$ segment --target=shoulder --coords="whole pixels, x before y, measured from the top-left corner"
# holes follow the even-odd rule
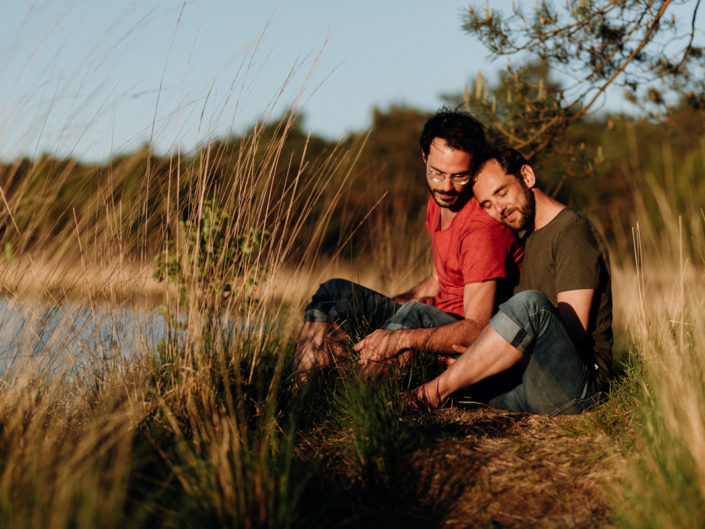
[[[471,197],[459,213],[458,215],[459,225],[466,229],[470,228],[479,229],[487,229],[485,228],[495,229],[499,228],[500,230],[506,228],[506,227],[495,220],[482,208],[474,197]]]
[[[568,243],[567,246],[576,246],[582,244],[587,244],[591,246],[597,245],[596,230],[592,223],[586,218],[578,213],[568,208],[564,208],[545,228],[535,232],[535,235],[544,235],[560,243]]]
[[[570,209],[566,208],[562,212],[562,217],[560,227],[560,239],[565,242],[570,242],[569,246],[577,246],[584,245],[595,248],[601,247],[600,241],[600,237],[595,227],[592,222],[582,215]]]
[[[474,197],[466,207],[465,214],[456,234],[456,239],[461,253],[469,252],[473,259],[479,260],[486,259],[506,260],[509,253],[513,260],[521,260],[524,251],[515,232],[503,224],[498,222],[488,215],[486,211],[477,202]]]
[[[463,207],[459,214],[465,221],[486,222],[487,219],[492,220],[480,205],[474,196],[472,196]]]
[[[581,270],[594,270],[596,274],[602,266],[609,267],[609,259],[606,247],[599,233],[590,220],[574,211],[566,208],[549,225],[553,233],[547,233],[547,243],[551,247],[550,251],[558,268],[564,267],[572,270],[571,275]],[[542,243],[537,249],[550,250]]]
[[[432,197],[429,197],[427,201],[426,210],[427,208],[427,216],[428,216],[439,208],[438,206]]]

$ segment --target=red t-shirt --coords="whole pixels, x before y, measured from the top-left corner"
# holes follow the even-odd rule
[[[453,219],[450,226],[444,230],[440,230],[441,219],[440,214],[441,209],[432,198],[428,200],[426,226],[431,237],[434,264],[439,284],[439,291],[435,298],[434,305],[441,310],[464,317],[463,297],[464,293],[464,285],[495,279],[507,279],[516,282],[523,253],[523,248],[513,231],[491,218],[473,196]]]

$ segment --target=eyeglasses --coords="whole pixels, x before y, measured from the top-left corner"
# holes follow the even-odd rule
[[[445,181],[448,177],[454,185],[463,186],[467,184],[471,179],[471,174],[468,172],[453,174],[449,175],[447,174],[429,167],[427,166],[427,174],[428,178],[434,182],[441,183]]]

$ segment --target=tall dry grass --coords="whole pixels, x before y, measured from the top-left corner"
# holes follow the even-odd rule
[[[224,144],[183,162],[177,153],[157,189],[166,193],[142,221],[143,196],[114,194],[132,177],[132,171],[112,171],[105,183],[112,193],[99,192],[86,204],[77,203],[73,226],[59,228],[51,241],[35,230],[51,212],[35,209],[30,223],[21,224],[9,205],[13,253],[0,266],[7,299],[0,322],[11,347],[3,347],[0,404],[0,516],[12,527],[116,527],[171,524],[184,527],[205,520],[215,525],[248,527],[301,525],[298,500],[303,482],[295,478],[293,418],[282,395],[291,353],[288,343],[303,301],[315,281],[316,260],[325,226],[348,183],[355,153],[337,150],[310,167],[306,159],[282,160],[280,156],[295,116],[292,112],[283,118],[273,135],[262,138],[260,126],[236,150]],[[231,162],[228,180],[214,179],[209,168],[226,158]],[[151,259],[156,254],[173,272],[153,280]],[[276,286],[295,278],[300,287],[284,297]],[[296,245],[303,225],[316,227],[304,246]],[[45,192],[63,183],[48,172]],[[219,230],[212,229],[215,209],[219,212]],[[154,312],[155,299],[162,305],[161,317]]]
[[[700,290],[705,282],[705,216],[702,209],[705,197],[700,189],[684,183],[698,181],[705,162],[701,152],[694,154],[680,166],[666,160],[666,180],[660,182],[646,169],[640,176],[646,184],[634,193],[632,264],[623,259],[615,274],[616,322],[629,343],[630,356],[627,382],[637,389],[634,414],[637,433],[630,474],[626,478],[619,506],[622,524],[627,527],[701,527],[705,519],[705,358],[705,306]]]
[[[295,418],[282,394],[291,355],[289,344],[303,301],[319,278],[318,255],[327,225],[347,187],[358,151],[338,149],[310,160],[305,149],[294,159],[284,150],[297,116],[296,102],[273,127],[268,113],[238,142],[206,141],[198,152],[157,157],[150,148],[111,160],[107,166],[89,166],[45,157],[18,160],[0,170],[0,237],[1,331],[5,344],[0,347],[0,517],[7,526],[57,528],[184,526],[284,527],[305,525],[299,499],[305,473],[294,460]],[[172,271],[155,280],[153,260],[157,255]],[[213,212],[218,211],[220,229],[213,231]]]

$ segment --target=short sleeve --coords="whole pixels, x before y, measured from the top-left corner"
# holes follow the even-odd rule
[[[589,225],[578,219],[564,229],[554,245],[555,259],[555,289],[556,293],[573,290],[588,289],[597,289],[600,283],[601,265],[602,254],[597,241]]]

